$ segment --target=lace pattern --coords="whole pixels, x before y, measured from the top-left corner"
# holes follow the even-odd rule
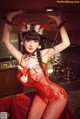
[[[33,86],[36,90],[37,88],[37,90],[41,96],[42,96],[48,99],[49,100],[59,98],[61,97],[66,98],[67,95],[66,94],[65,90],[60,86],[52,82],[48,79],[47,64],[45,63],[43,63],[44,68],[46,72],[46,76],[44,75],[42,69],[40,67],[38,62],[28,65],[28,67],[27,67],[20,65],[24,68],[22,69],[20,75],[18,72],[18,76],[17,74],[19,80],[21,79],[19,78],[23,75],[26,75],[27,74],[30,80],[30,83],[26,83],[20,82],[27,86]]]

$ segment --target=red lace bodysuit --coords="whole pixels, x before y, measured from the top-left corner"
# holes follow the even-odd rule
[[[26,67],[27,66],[22,66],[22,63],[21,66],[23,68],[22,70],[18,70],[17,75],[17,77],[21,83],[27,86],[33,86],[38,92],[41,96],[48,99],[49,100],[56,99],[61,97],[62,98],[66,98],[67,95],[66,94],[65,90],[60,86],[50,81],[48,77],[48,73],[47,70],[48,72],[47,64],[43,62],[43,65],[46,73],[46,77],[44,74],[40,66],[38,61],[35,61],[37,62],[31,64]],[[30,82],[29,84],[28,82],[26,83],[22,82],[20,79],[22,75],[26,75],[26,74],[28,75]]]

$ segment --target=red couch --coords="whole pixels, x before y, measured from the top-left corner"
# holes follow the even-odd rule
[[[0,98],[0,112],[7,112],[9,114],[9,118],[7,119],[27,119],[27,117],[31,103],[35,94],[36,94],[36,92],[32,92],[32,93],[23,94],[12,96],[7,97],[3,98]],[[76,118],[68,108],[65,108],[65,109],[62,114],[61,117],[61,119],[79,119],[77,118]]]
[[[23,94],[12,96],[6,97],[4,98],[0,98],[0,112],[7,112],[9,115],[9,119],[27,119],[27,115],[30,107],[31,102],[35,94],[35,92],[31,93]]]

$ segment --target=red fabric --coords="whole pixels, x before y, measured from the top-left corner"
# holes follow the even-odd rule
[[[0,98],[0,112],[5,112],[3,111],[8,112],[10,113],[10,104],[11,98],[9,97],[5,97],[7,98]]]
[[[34,63],[28,66],[29,67],[24,67],[22,66],[23,69],[21,70],[20,75],[18,71],[18,78],[20,81],[20,77],[25,74],[26,76],[26,73],[29,77],[30,81],[30,85],[31,85],[37,89],[41,96],[45,97],[49,100],[55,98],[59,98],[60,96],[64,96],[66,99],[66,93],[62,87],[54,83],[50,82],[50,80],[48,78],[48,73],[46,72],[46,74],[46,76],[45,76],[38,63],[37,61],[36,64]],[[13,96],[6,98],[0,99],[0,112],[4,111],[9,113],[10,115],[9,119],[27,119],[27,115],[30,107],[31,102],[35,94],[33,93],[29,94],[24,94]],[[61,117],[61,119],[76,119],[70,111],[66,108],[62,114]],[[47,67],[46,63],[43,63],[44,69],[47,71]],[[27,83],[23,84],[27,86]]]
[[[14,96],[3,98],[0,99],[0,112],[8,112],[9,114],[9,119],[27,119],[28,112],[31,104],[31,102],[35,94],[35,91],[34,93],[24,94]],[[61,119],[77,119],[68,108],[65,108],[65,109],[62,114],[61,117]]]
[[[65,91],[62,87],[58,85],[53,82],[52,82],[48,79],[47,64],[43,62],[43,65],[46,73],[46,77],[44,74],[37,60],[35,63],[31,64],[30,63],[27,67],[22,65],[21,63],[21,65],[22,69],[17,72],[17,77],[19,81],[23,84],[27,86],[33,86],[36,90],[37,88],[38,93],[43,97],[48,99],[49,100],[56,99],[60,97],[61,96],[65,97],[66,98],[67,96]],[[22,75],[28,75],[30,82],[31,83],[26,83],[22,82],[20,78],[21,78]]]
[[[28,112],[30,107],[30,105],[35,93],[31,93],[27,94],[23,94],[14,96],[7,97],[5,98],[1,98],[0,101],[0,112],[8,112],[9,116],[9,119],[27,119]]]
[[[48,98],[46,99],[50,100],[54,98],[55,99],[61,97],[59,96],[64,96],[66,98],[67,95],[66,94],[65,90],[60,86],[52,82],[51,83],[49,79],[48,79],[47,64],[45,63],[43,63],[44,68],[46,72],[46,77],[44,74],[41,68],[40,67],[39,63],[38,62],[28,65],[27,67],[22,65],[22,61],[21,64],[22,69],[18,71],[17,77],[19,81],[23,84],[27,86],[32,86],[37,89],[38,93],[45,98]],[[76,117],[72,114],[70,110],[66,108],[63,112],[61,116],[61,119],[76,119]],[[22,75],[28,75],[30,82],[31,83],[25,83],[20,80],[20,79]]]

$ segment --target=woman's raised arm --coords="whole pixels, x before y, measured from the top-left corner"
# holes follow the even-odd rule
[[[19,14],[22,14],[22,10],[18,10],[20,11],[16,11],[8,14],[5,19],[5,22],[3,34],[3,38],[2,39],[5,45],[10,52],[13,56],[14,57],[15,57],[19,62],[22,56],[22,53],[17,49],[16,49],[12,43],[11,44],[10,39],[11,25],[12,21],[15,16]]]
[[[62,23],[60,16],[47,15],[49,16],[47,17],[54,19],[57,25],[57,27],[60,33],[61,37],[61,43],[59,43],[59,44],[54,46],[54,47],[50,49],[46,49],[50,51],[47,53],[48,57],[49,58],[60,52],[65,49],[70,45],[70,41],[68,35],[64,26],[64,20]]]

